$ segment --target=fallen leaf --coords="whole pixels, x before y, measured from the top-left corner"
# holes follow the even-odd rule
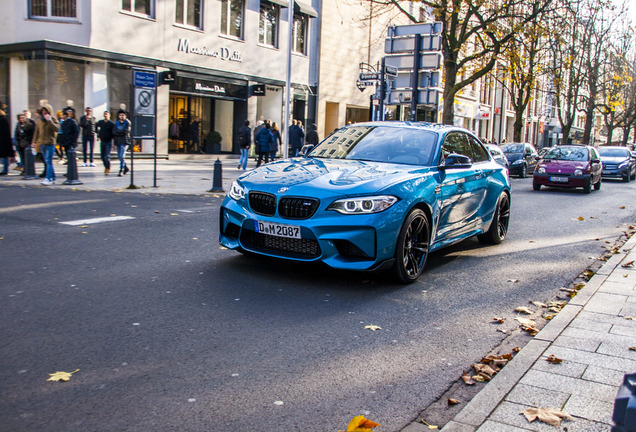
[[[63,382],[69,381],[72,375],[80,370],[81,369],[76,369],[75,371],[71,372],[61,372],[59,371],[53,374],[49,374],[50,376],[51,377],[46,380],[49,381],[57,382],[60,381],[65,381]]]
[[[630,316],[625,316],[624,318],[628,320],[636,320],[636,317]]]
[[[521,348],[519,347],[515,347],[511,350],[514,352],[518,352],[517,353],[521,351]]]
[[[530,303],[534,305],[537,307],[542,307],[540,308],[547,307],[547,305],[546,304],[542,302],[535,301]]]
[[[452,398],[449,398],[447,401],[448,406],[451,406],[456,405],[460,403],[461,402],[457,400]]]
[[[634,266],[634,262],[633,260],[624,264],[622,264],[622,267],[625,268],[633,267]]]
[[[372,331],[381,330],[382,328],[376,325],[368,325],[363,328],[368,329]]]
[[[532,336],[536,336],[539,332],[539,330],[533,326],[526,326],[522,325],[521,328]]]
[[[577,220],[582,221],[586,220],[584,218],[584,217],[581,216],[577,218]]]
[[[438,426],[428,424],[424,419],[421,419],[421,422],[427,426],[429,430],[437,430],[439,429]]]
[[[546,358],[546,362],[547,361],[553,364],[558,364],[562,363],[562,359],[559,358],[553,355],[550,355],[550,356]]]
[[[494,323],[502,324],[506,321],[504,320],[506,319],[498,317],[494,317],[493,320]]]
[[[345,432],[371,432],[372,428],[379,426],[379,424],[367,419],[363,415],[357,416],[352,419],[347,428]]]
[[[508,282],[515,283],[517,283],[521,281],[517,279],[516,279],[508,279]]]
[[[622,209],[625,209],[625,206],[621,206],[618,208]]]
[[[563,419],[568,420],[573,420],[573,417],[566,413],[560,410],[552,408],[540,408],[536,407],[534,408],[527,408],[521,412],[526,418],[530,422],[537,420],[549,424],[553,426],[559,427]]]
[[[485,375],[481,375],[477,374],[478,375],[471,376],[473,377],[471,378],[477,382],[482,382],[482,383],[487,381],[486,377]]]
[[[477,371],[478,375],[483,376],[485,375],[490,379],[498,372],[489,365],[485,364],[478,363],[473,365],[473,368]]]
[[[461,377],[467,385],[474,385],[476,382],[468,373],[464,372],[463,371],[462,377]]]
[[[547,320],[552,320],[556,315],[555,313],[550,313],[552,314],[546,314],[542,317]]]
[[[514,319],[520,323],[520,325],[525,326],[534,327],[536,324],[536,322],[530,319],[518,317]]]
[[[636,346],[632,346],[634,347],[629,347],[629,350],[632,351],[636,351]]]
[[[530,314],[534,313],[527,307],[518,307],[513,310],[516,312],[517,312],[530,315]]]

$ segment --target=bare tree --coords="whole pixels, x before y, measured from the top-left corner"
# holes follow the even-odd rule
[[[442,22],[442,51],[444,62],[444,87],[443,92],[444,102],[442,122],[446,124],[454,124],[454,100],[460,90],[470,85],[491,71],[497,63],[498,57],[508,42],[527,24],[543,14],[554,0],[513,0],[505,1],[483,0],[420,0],[418,3],[430,9],[435,20]],[[378,10],[397,10],[413,22],[420,22],[420,17],[409,10],[410,1],[402,0],[366,0],[380,6]]]

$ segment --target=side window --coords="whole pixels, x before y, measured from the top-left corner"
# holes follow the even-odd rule
[[[469,135],[468,137],[473,155],[471,158],[474,163],[480,162],[484,162],[489,160],[488,152],[480,142],[475,138]]]
[[[463,155],[468,156],[472,161],[473,157],[473,153],[467,139],[466,135],[462,133],[458,132],[450,132],[446,137],[444,143],[442,147],[442,160],[444,160],[449,154],[454,153]]]

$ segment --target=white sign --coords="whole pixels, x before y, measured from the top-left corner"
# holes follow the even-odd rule
[[[233,51],[226,47],[221,47],[217,49],[210,49],[206,47],[195,47],[190,44],[190,40],[186,38],[183,38],[178,41],[177,51],[185,52],[185,53],[218,58],[223,60],[239,62],[243,62],[242,56],[239,51]]]
[[[133,115],[142,115],[155,116],[155,105],[156,93],[153,89],[139,88],[135,88],[134,101],[134,108]]]

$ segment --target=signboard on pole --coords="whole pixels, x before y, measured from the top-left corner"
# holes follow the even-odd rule
[[[133,139],[156,139],[156,109],[157,103],[156,99],[158,76],[157,71],[132,68],[133,77],[132,104],[132,122],[131,135]]]

